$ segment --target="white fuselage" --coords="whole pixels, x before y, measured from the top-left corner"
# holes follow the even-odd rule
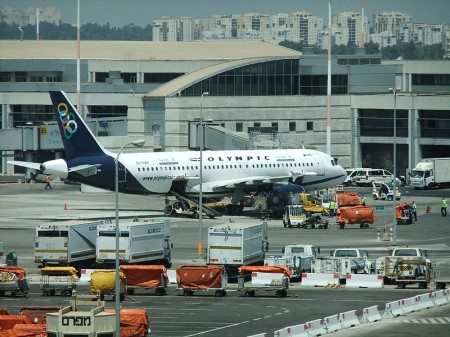
[[[196,151],[152,153],[147,154],[139,153],[126,153],[121,155],[120,161],[142,186],[151,193],[169,193],[174,181],[186,181],[185,193],[197,193],[200,189],[200,174],[202,178],[202,192],[207,193],[213,193],[223,191],[229,191],[237,188],[248,189],[254,186],[299,179],[298,183],[308,190],[318,190],[331,187],[342,183],[346,176],[345,170],[334,162],[333,158],[326,154],[314,150],[296,149],[279,149],[275,150],[209,151],[202,151],[202,172],[200,172],[200,152]]]

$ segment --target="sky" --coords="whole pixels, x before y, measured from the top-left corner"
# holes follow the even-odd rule
[[[104,24],[108,22],[112,26],[122,27],[131,23],[140,26],[150,25],[152,20],[166,16],[174,18],[190,17],[194,19],[207,18],[213,15],[224,14],[234,14],[259,13],[272,15],[282,13],[289,13],[299,11],[306,11],[324,19],[324,24],[328,25],[328,0],[80,0],[80,18],[81,24],[90,23]],[[372,22],[372,15],[377,13],[393,11],[400,11],[412,16],[413,22],[442,23],[450,23],[450,0],[365,0],[365,14]],[[62,11],[62,23],[76,24],[77,0],[40,0],[40,7],[54,7]],[[332,14],[347,11],[360,12],[362,0],[331,0]],[[0,8],[10,7],[21,10],[36,6],[37,0],[0,0]]]

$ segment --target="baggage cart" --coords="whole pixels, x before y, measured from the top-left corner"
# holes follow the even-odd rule
[[[280,298],[287,296],[287,290],[289,287],[289,280],[291,276],[289,269],[283,266],[243,266],[239,268],[238,285],[238,291],[243,291],[245,296],[254,298],[256,291],[275,291],[275,295]],[[247,282],[244,281],[249,274],[251,275],[251,280]]]
[[[78,275],[78,271],[73,267],[43,267],[40,272],[40,287],[42,291],[42,296],[53,296],[59,294],[62,296],[72,296],[72,290],[76,288],[76,284],[79,280]]]
[[[101,300],[104,300],[105,295],[112,295],[114,301],[116,296],[115,292],[116,270],[97,270],[91,273],[90,288],[89,292],[94,295],[99,294]],[[125,274],[121,271],[119,272],[120,288],[120,301],[123,301],[125,299],[126,289],[126,283]]]
[[[419,289],[427,289],[428,285],[431,280],[431,273],[429,269],[429,266],[426,260],[417,259],[415,260],[411,259],[409,260],[400,260],[395,263],[394,270],[395,274],[394,281],[398,289],[405,289],[407,285],[413,284],[417,284]],[[420,270],[424,271],[421,274],[413,273],[409,275],[404,270],[414,270]]]
[[[166,267],[162,265],[121,265],[119,270],[125,274],[127,294],[129,295],[133,295],[137,289],[155,290],[155,295],[161,296],[166,294],[166,287],[169,282]]]
[[[226,289],[228,282],[228,278],[224,265],[181,265],[176,270],[176,275],[178,287],[177,290],[181,292],[185,296],[190,296],[199,291],[214,292],[215,296],[222,297],[226,295]]]
[[[5,296],[7,292],[10,292],[12,297],[19,295],[26,297],[28,296],[29,285],[29,281],[26,273],[24,269],[20,267],[14,266],[0,266],[0,296]]]

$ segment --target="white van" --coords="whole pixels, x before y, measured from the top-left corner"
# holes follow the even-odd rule
[[[347,176],[344,182],[343,183],[344,186],[350,186],[355,185],[355,179],[357,172],[362,170],[366,170],[369,168],[349,168],[351,169],[346,169]]]
[[[374,169],[370,168],[368,169],[362,169],[357,171],[353,181],[355,185],[360,186],[372,186],[373,184],[382,183],[389,184],[393,179],[392,173],[384,169]]]

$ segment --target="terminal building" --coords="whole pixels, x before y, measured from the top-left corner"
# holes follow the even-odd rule
[[[209,150],[275,147],[305,147],[327,152],[327,55],[309,55],[261,41],[134,42],[114,41],[81,41],[80,59],[77,63],[77,41],[3,41],[0,53],[0,147],[1,159],[0,174],[12,174],[22,169],[6,164],[8,160],[23,160],[39,162],[64,157],[61,139],[55,123],[48,91],[61,90],[66,92],[104,147],[114,152],[131,139],[143,138],[147,141],[143,151],[179,151],[199,148],[199,120],[206,122],[205,145]],[[359,54],[333,57],[331,63],[331,154],[344,167],[371,167],[392,169],[394,134],[397,152],[397,174],[403,175],[424,157],[450,157],[450,61],[382,61],[378,55],[366,55],[362,48]],[[77,96],[77,82],[81,93]]]

